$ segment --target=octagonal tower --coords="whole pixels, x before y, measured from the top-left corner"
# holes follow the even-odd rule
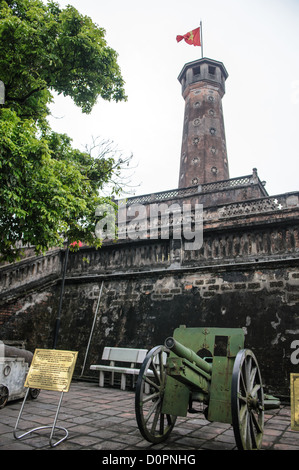
[[[225,84],[228,74],[222,63],[208,58],[204,58],[185,64],[178,78],[182,86],[182,94],[185,100],[185,109],[179,179],[179,188],[189,187],[211,182],[229,179],[229,171],[227,155],[224,123],[222,105],[222,98],[225,92]]]

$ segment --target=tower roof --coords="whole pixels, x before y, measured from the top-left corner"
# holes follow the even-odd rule
[[[225,80],[228,78],[228,73],[223,63],[212,59],[207,58],[203,58],[185,64],[182,69],[177,79],[181,82],[186,72],[189,68],[193,68],[195,66],[199,66],[202,64],[206,64],[220,67],[222,73]]]
[[[225,82],[228,76],[228,73],[222,62],[207,58],[202,58],[185,64],[183,68],[178,77],[178,81],[179,80],[182,86],[182,94],[188,86],[196,82],[208,82],[212,84],[217,84],[220,88],[222,95],[224,95],[225,91]]]

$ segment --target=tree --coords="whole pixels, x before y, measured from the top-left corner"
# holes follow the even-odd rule
[[[102,243],[94,236],[95,209],[105,198],[101,194],[102,188],[121,173],[122,158],[110,152],[101,152],[95,157],[89,153],[73,149],[70,137],[52,132],[47,122],[48,106],[52,99],[53,90],[71,97],[84,113],[89,113],[99,97],[106,100],[125,101],[124,84],[117,62],[117,53],[106,44],[104,30],[93,23],[89,17],[83,16],[74,8],[69,6],[62,11],[54,1],[45,5],[39,0],[0,0],[0,78],[5,84],[5,104],[0,107],[0,219],[2,260],[14,261],[18,255],[17,242],[35,245],[37,253],[62,244],[66,239],[71,243],[78,240],[98,246]],[[118,184],[113,186],[113,192],[120,191]]]
[[[45,6],[41,0],[0,0],[0,61],[1,79],[5,84],[7,106],[11,107],[24,117],[43,118],[47,110],[45,105],[52,99],[50,89],[69,97],[85,112],[90,112],[98,97],[108,100],[120,101],[125,99],[124,84],[117,61],[117,53],[106,44],[105,37],[105,30],[95,25],[89,17],[81,15],[74,7],[68,6],[62,11],[57,4],[51,1]]]

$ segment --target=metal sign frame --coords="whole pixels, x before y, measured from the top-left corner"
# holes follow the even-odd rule
[[[291,429],[294,431],[299,431],[299,374],[294,373],[290,373],[290,381],[291,403]]]
[[[44,429],[51,429],[50,438],[49,436],[49,441],[51,448],[56,446],[63,441],[68,437],[68,432],[66,428],[60,426],[56,426],[56,424],[62,401],[64,392],[61,393],[58,405],[53,423],[53,425],[47,425],[34,428],[18,436],[17,433],[18,424],[22,414],[27,397],[29,392],[29,388],[28,388],[25,395],[17,421],[14,429],[13,434],[16,439],[21,439],[26,436],[34,432]],[[63,430],[65,434],[62,438],[55,442],[53,440],[55,429]]]
[[[56,425],[63,397],[64,393],[69,391],[71,381],[75,365],[77,358],[78,352],[43,349],[36,349],[24,385],[27,389],[14,429],[13,434],[16,439],[20,439],[42,429],[51,429],[49,443],[51,447],[55,447],[68,437],[68,432],[66,428]],[[54,420],[52,425],[36,427],[27,431],[20,435],[17,434],[19,422],[21,418],[25,404],[30,388],[48,390],[60,391],[61,393]],[[54,436],[55,430],[63,430],[64,436],[54,442]]]

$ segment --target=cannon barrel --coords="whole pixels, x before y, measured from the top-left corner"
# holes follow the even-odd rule
[[[212,365],[210,364],[200,357],[192,350],[186,347],[177,341],[172,337],[168,337],[165,341],[165,346],[169,349],[173,351],[176,355],[182,358],[184,358],[196,364],[199,368],[203,370],[209,374],[211,374],[212,369]]]
[[[6,357],[10,357],[14,358],[15,357],[20,358],[24,358],[25,362],[26,362],[30,365],[32,361],[33,355],[34,354],[30,351],[11,346],[5,345],[4,346],[4,356]]]

